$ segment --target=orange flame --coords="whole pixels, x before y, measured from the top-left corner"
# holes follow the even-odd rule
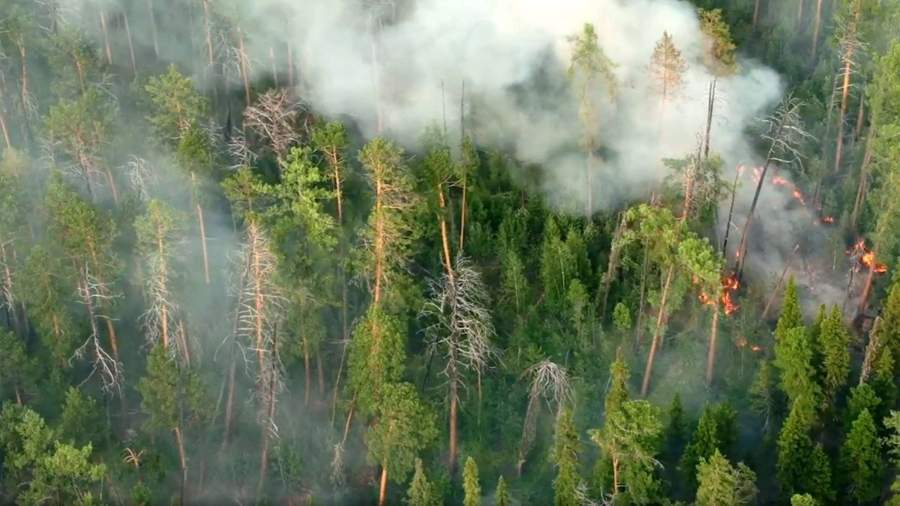
[[[861,239],[846,251],[846,254],[858,262],[854,267],[854,270],[859,270],[860,267],[868,268],[878,274],[882,274],[887,272],[887,265],[882,263],[877,262],[874,252],[867,248],[865,243],[865,239]]]
[[[755,345],[751,346],[751,351],[753,351],[755,353],[762,351],[762,347],[758,345]]]
[[[824,224],[834,224],[835,220],[834,217],[830,216],[823,216],[820,221]]]

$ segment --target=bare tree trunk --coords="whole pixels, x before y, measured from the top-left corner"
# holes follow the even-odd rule
[[[274,364],[269,373],[268,389],[265,424],[262,433],[262,446],[260,456],[260,473],[257,493],[257,497],[261,498],[262,491],[266,480],[268,464],[268,456],[271,436],[270,431],[274,420],[276,403],[275,392],[276,384],[275,386],[277,372]],[[273,346],[277,346],[276,342]]]
[[[243,32],[238,28],[238,40],[240,56],[240,70],[243,82],[245,95],[245,104],[249,106],[251,103],[251,94],[248,61],[247,55],[245,49]]]
[[[294,74],[294,69],[293,52],[292,45],[289,41],[287,44],[288,76],[288,82],[289,88],[293,90],[295,81]]]
[[[723,257],[727,257],[727,247],[732,224],[733,213],[736,195],[736,190],[739,174],[740,176],[740,171],[736,170],[734,181],[732,187],[728,218],[725,225],[724,240],[723,238],[722,253]]]
[[[865,203],[868,186],[868,180],[870,164],[872,159],[873,151],[873,141],[876,134],[874,127],[870,129],[867,140],[865,151],[859,175],[858,187],[853,209],[850,218],[850,226],[851,230],[856,230],[859,218]]]
[[[817,53],[819,34],[821,26],[822,12],[823,0],[817,0],[816,5],[816,12],[814,22],[814,28],[812,38],[812,59],[815,60]]]
[[[317,374],[319,395],[321,399],[324,394],[325,388],[324,371],[321,356],[321,351],[317,351],[315,355],[316,361]]]
[[[343,446],[346,442],[349,435],[350,430],[355,409],[356,398],[354,394],[354,397],[351,401],[343,432],[341,445]]]
[[[806,0],[797,0],[798,2],[797,18],[796,25],[798,28],[802,24],[804,11],[805,1]]]
[[[649,266],[649,248],[645,247],[642,265],[639,308],[636,320],[635,339],[636,347],[638,347],[642,344],[643,330],[643,319],[645,310],[646,298],[646,282]]]
[[[154,7],[153,0],[147,0],[148,18],[150,22],[151,33],[152,43],[153,43],[154,55],[159,59],[159,51],[158,36],[157,25],[155,17],[155,11]]]
[[[449,235],[446,217],[446,203],[443,190],[443,186],[440,183],[437,187],[439,202],[439,223],[441,236],[443,256],[446,270],[450,284],[454,284],[454,277],[452,265],[452,260],[449,242]]]
[[[668,297],[672,280],[674,276],[674,265],[669,267],[660,300],[660,305],[657,318],[655,333],[652,341],[644,374],[641,390],[641,395],[646,396],[649,389],[653,365],[656,353],[660,345],[662,338],[662,332]]]
[[[711,384],[713,379],[716,356],[718,331],[720,310],[719,301],[715,299],[708,350],[706,374],[706,381],[707,385]]]
[[[708,159],[710,147],[711,129],[714,111],[717,83],[717,78],[713,78],[709,85],[708,98],[708,106],[706,128],[704,138],[704,145],[703,152],[704,160]]]
[[[275,58],[274,47],[270,45],[269,50],[269,54],[273,83],[276,89],[279,87],[278,79],[278,75]]]
[[[379,494],[379,506],[384,506],[386,503],[386,494],[388,479],[388,473],[387,469],[386,464],[382,466],[382,470],[380,479]]]
[[[625,214],[622,213],[619,223],[614,233],[607,270],[604,279],[604,286],[601,306],[600,307],[600,319],[602,320],[605,316],[608,302],[608,298],[612,282],[615,277],[618,266],[620,253],[620,241],[625,225]]]
[[[755,0],[752,21],[752,29],[755,30],[758,24],[760,9],[761,0]]]
[[[105,317],[105,320],[109,337],[110,345],[113,357],[118,363],[119,359],[119,349],[117,335],[111,319],[110,317]]]
[[[865,121],[865,104],[864,91],[860,98],[858,113],[856,124],[853,135],[854,141],[858,141],[860,137]]]
[[[136,63],[132,36],[128,19],[127,13],[123,13],[124,21],[124,25],[126,32],[127,41],[129,50],[132,73],[133,77],[137,78]]]
[[[212,71],[214,63],[213,48],[212,40],[211,23],[209,5],[209,0],[203,0],[203,5],[207,53],[207,57],[208,71]]]
[[[877,254],[873,249],[873,258],[872,263],[867,267],[869,268],[857,312],[857,317],[863,316],[868,306],[868,302],[874,278]]]
[[[384,275],[384,239],[385,227],[382,207],[383,203],[383,183],[380,178],[376,180],[376,187],[375,210],[376,216],[374,246],[375,269],[374,278],[373,306],[378,307],[381,297],[382,279]]]
[[[231,364],[229,368],[228,379],[228,390],[226,402],[224,430],[222,447],[223,451],[228,445],[234,417],[235,386],[236,364],[236,359],[232,356]]]
[[[107,62],[110,66],[113,62],[112,59],[111,49],[106,18],[105,13],[102,9],[99,13],[100,21],[104,39],[105,51]]]
[[[303,351],[304,369],[305,378],[304,389],[304,406],[308,408],[309,400],[309,395],[311,379],[310,362],[308,343],[308,339],[304,336],[302,340]]]
[[[620,467],[620,463],[618,455],[613,457],[612,467],[613,469],[613,497],[617,496],[619,489],[620,478],[619,475]]]
[[[834,161],[834,173],[838,173],[841,169],[841,163],[843,154],[844,140],[844,124],[848,107],[851,72],[851,61],[853,50],[852,45],[848,47],[848,53],[845,57],[845,61],[843,75],[843,83],[840,110],[838,120],[838,128],[836,142],[836,149]]]
[[[448,472],[452,478],[455,471],[458,452],[458,429],[457,425],[458,417],[458,388],[456,378],[451,378],[449,387],[450,391],[449,424],[449,445],[448,468]]]
[[[182,352],[182,359],[187,366],[190,366],[191,360],[190,348],[188,344],[188,339],[184,323],[184,320],[179,320],[178,325],[178,337],[180,341],[180,345]]]
[[[182,431],[180,426],[176,425],[174,432],[178,450],[181,473],[181,495],[180,500],[181,504],[185,504],[185,491],[187,484],[187,468],[186,455]]]
[[[104,170],[107,180],[113,199],[114,204],[118,205],[119,200],[118,195],[117,187],[112,173],[108,166]]]
[[[198,196],[196,199],[195,209],[199,226],[200,240],[205,282],[208,286],[211,282],[209,267],[208,251],[207,244],[207,237],[205,231],[205,226],[204,213]],[[195,174],[191,172],[192,183],[196,184]]]
[[[12,149],[12,145],[5,117],[5,109],[0,105],[0,132],[2,132],[3,138],[6,144],[7,150]]]

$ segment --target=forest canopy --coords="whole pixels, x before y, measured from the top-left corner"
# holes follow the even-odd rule
[[[611,505],[900,504],[900,418],[896,361],[900,355],[900,59],[900,0],[457,0],[0,0],[0,505],[205,504]]]

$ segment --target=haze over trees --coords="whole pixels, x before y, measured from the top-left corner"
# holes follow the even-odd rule
[[[897,364],[900,345],[900,9],[898,0],[758,0],[497,2],[463,1],[0,0],[0,504],[166,504],[653,505],[900,504],[900,419]]]

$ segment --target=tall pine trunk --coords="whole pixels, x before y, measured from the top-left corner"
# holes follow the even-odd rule
[[[660,300],[660,303],[654,335],[649,352],[641,388],[641,395],[646,396],[649,390],[650,382],[655,356],[661,343],[663,326],[671,283],[674,276],[674,264],[669,267]]]
[[[711,384],[713,379],[717,347],[718,330],[719,322],[720,308],[719,301],[715,300],[709,341],[706,372],[706,384]]]

